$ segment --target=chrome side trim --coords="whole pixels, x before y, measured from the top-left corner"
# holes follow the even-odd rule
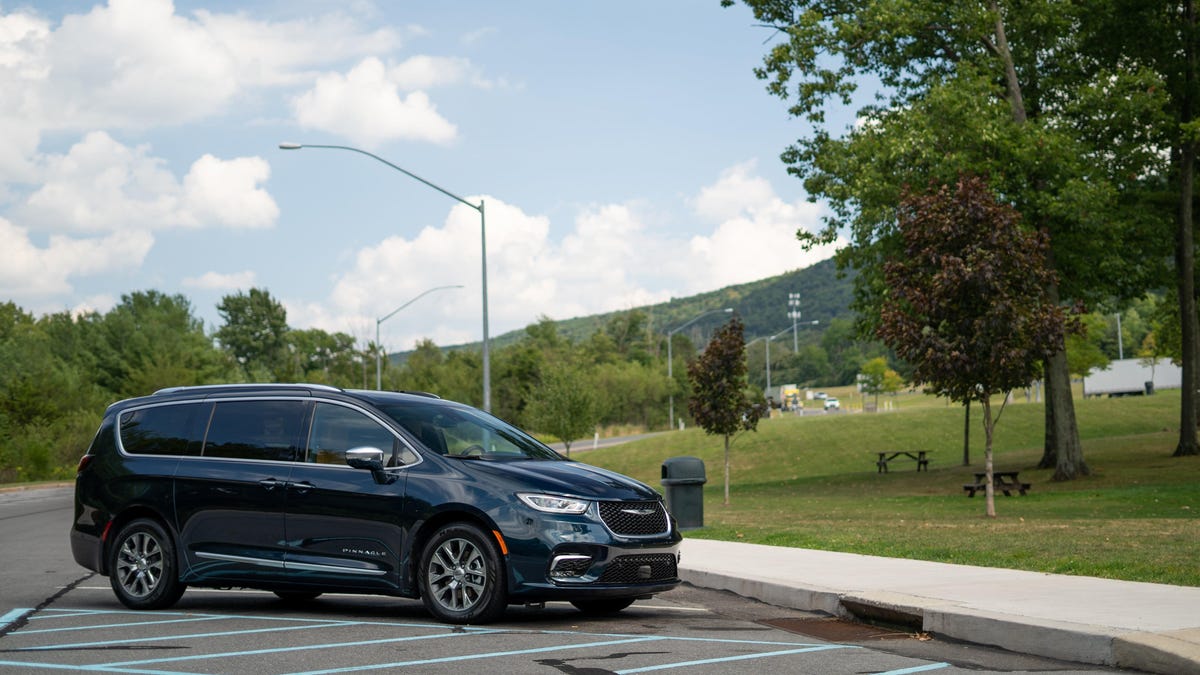
[[[279,560],[273,560],[207,552],[195,552],[196,557],[200,558],[242,563],[276,569],[283,569],[313,571],[321,571],[372,576],[382,576],[388,573],[384,570],[374,570],[331,565],[324,565],[308,563],[290,562]]]

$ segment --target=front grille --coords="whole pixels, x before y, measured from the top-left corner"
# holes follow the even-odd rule
[[[614,584],[632,584],[671,581],[677,577],[676,557],[672,554],[643,554],[622,556],[616,558],[609,563],[597,583]]]
[[[661,503],[657,501],[625,501],[621,502],[599,502],[600,516],[607,527],[615,534],[627,536],[646,536],[666,533],[669,528],[667,514]]]

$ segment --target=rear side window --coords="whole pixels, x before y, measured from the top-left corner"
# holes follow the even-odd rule
[[[306,403],[301,401],[281,400],[262,400],[258,401],[221,401],[216,403],[205,441],[203,456],[276,461],[291,461],[296,458],[306,413]]]
[[[121,415],[120,432],[122,446],[127,453],[154,455],[184,455],[197,453],[203,422],[207,421],[204,413],[210,406],[200,403],[180,404],[155,406],[127,412]]]
[[[306,458],[308,462],[327,464],[345,465],[346,450],[363,447],[372,447],[382,450],[387,458],[393,458],[387,464],[394,466],[416,462],[416,456],[401,443],[394,433],[366,415],[356,410],[338,405],[319,403],[315,406],[311,433]]]

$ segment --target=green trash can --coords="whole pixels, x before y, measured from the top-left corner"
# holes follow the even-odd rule
[[[703,487],[706,482],[705,465],[699,458],[686,456],[669,458],[663,462],[661,481],[664,489],[667,508],[675,519],[680,530],[703,528]]]

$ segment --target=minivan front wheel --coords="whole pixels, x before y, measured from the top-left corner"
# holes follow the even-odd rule
[[[440,621],[458,624],[491,622],[502,614],[507,603],[504,578],[500,557],[488,536],[478,528],[468,523],[452,523],[441,528],[432,536],[422,553],[420,564],[420,579],[423,603],[428,611]]]
[[[122,604],[132,609],[147,610],[169,608],[180,598],[186,587],[178,578],[177,561],[174,544],[169,534],[155,521],[148,519],[138,519],[127,524],[120,530],[111,547],[108,569],[111,585],[116,596]]]

